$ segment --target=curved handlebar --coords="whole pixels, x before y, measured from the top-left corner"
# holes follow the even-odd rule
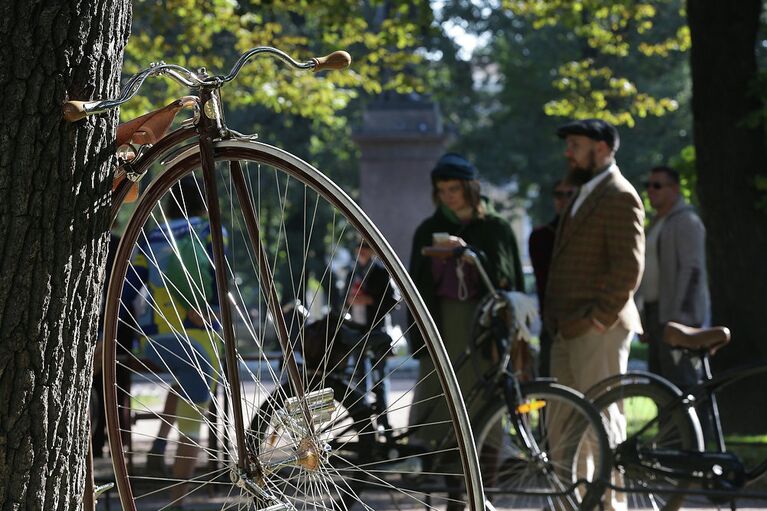
[[[537,306],[521,292],[505,292],[496,288],[486,271],[476,250],[470,246],[447,247],[443,246],[426,246],[421,249],[421,254],[428,257],[446,258],[451,257],[468,261],[476,267],[481,279],[485,285],[494,302],[502,303],[501,307],[510,307],[515,335],[521,336],[527,340],[531,338],[529,327],[538,315]],[[493,304],[490,308],[482,309],[487,313],[495,313],[497,309]]]
[[[270,47],[257,47],[249,50],[241,56],[226,76],[209,76],[204,68],[194,72],[182,66],[167,64],[162,61],[150,64],[150,66],[131,77],[118,98],[107,100],[77,101],[66,101],[63,106],[65,120],[72,122],[79,120],[89,115],[99,114],[119,106],[134,97],[145,80],[151,76],[166,76],[183,85],[192,88],[208,86],[214,88],[219,87],[235,78],[241,69],[251,58],[260,54],[272,55],[298,69],[312,69],[316,72],[327,69],[342,69],[348,67],[352,61],[350,55],[344,51],[337,51],[323,57],[315,57],[305,62],[297,61],[281,50]]]

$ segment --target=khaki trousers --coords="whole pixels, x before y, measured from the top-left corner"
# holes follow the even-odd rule
[[[570,339],[563,339],[558,333],[555,337],[551,350],[551,376],[557,378],[558,382],[584,393],[593,385],[609,376],[626,372],[631,340],[634,334],[621,326],[616,326],[602,333],[593,328],[583,335]],[[613,405],[606,412],[607,428],[611,443],[626,440],[626,425],[625,418],[617,405]],[[627,510],[626,494],[607,490],[605,494],[604,505],[607,510]],[[564,425],[550,424],[549,429],[553,442],[557,437],[557,432]],[[623,483],[616,472],[612,474],[612,483],[619,486]]]

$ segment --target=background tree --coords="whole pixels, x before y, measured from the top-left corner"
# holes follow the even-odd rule
[[[116,113],[73,125],[63,122],[61,106],[66,99],[112,96],[117,89],[123,50],[128,36],[130,1],[82,2],[67,0],[19,0],[0,3],[0,84],[3,120],[0,132],[0,237],[2,241],[0,297],[0,509],[79,509],[84,480],[84,456],[87,450],[86,412],[91,380],[91,366],[109,223],[109,195],[113,163],[112,146]]]
[[[760,35],[760,21],[764,6],[763,0],[746,0],[726,8],[714,1],[688,0],[688,17],[692,40],[691,53],[694,129],[698,191],[703,219],[708,230],[707,247],[714,322],[729,325],[736,340],[715,359],[720,368],[767,357],[767,346],[762,342],[763,330],[762,316],[767,309],[767,267],[764,262],[767,251],[767,210],[764,206],[765,189],[759,187],[767,178],[767,148],[764,117],[765,110],[764,91],[757,88],[760,70],[757,59],[757,49],[763,45]],[[741,424],[753,432],[763,433],[767,415],[762,407],[759,414],[751,404],[763,399],[763,390],[766,380],[727,396],[724,412],[738,417]]]

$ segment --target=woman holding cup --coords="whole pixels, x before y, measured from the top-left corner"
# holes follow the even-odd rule
[[[445,247],[471,246],[480,256],[483,266],[496,287],[510,290],[525,291],[518,246],[510,224],[493,210],[488,202],[481,196],[477,169],[466,159],[457,153],[447,153],[440,158],[431,173],[433,201],[436,207],[435,212],[418,226],[414,234],[410,264],[410,273],[439,330],[451,361],[455,362],[465,350],[472,334],[472,322],[479,302],[487,292],[475,267],[455,258],[430,258],[420,254],[423,247],[433,245]],[[418,438],[434,447],[448,435],[448,425],[440,422],[448,419],[448,410],[430,410],[428,398],[439,389],[428,357],[423,357],[425,348],[419,334],[410,332],[410,345],[413,355],[420,360],[419,381],[425,378],[425,384],[418,386],[414,402],[426,401],[411,408],[411,424],[440,423],[417,431]],[[473,386],[480,374],[488,369],[493,361],[480,355],[476,357],[477,364],[465,364],[456,376],[464,393]],[[470,417],[473,410],[471,404],[467,403]]]

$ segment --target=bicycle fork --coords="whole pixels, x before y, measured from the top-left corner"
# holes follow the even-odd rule
[[[211,226],[214,265],[225,348],[227,378],[230,383],[227,391],[231,393],[237,461],[230,474],[234,483],[269,504],[268,511],[279,511],[292,509],[291,505],[273,496],[265,489],[264,476],[283,466],[297,465],[310,470],[316,470],[322,461],[327,458],[327,447],[317,440],[314,426],[329,418],[333,401],[332,389],[324,389],[318,393],[306,393],[289,339],[284,317],[281,310],[272,274],[268,266],[265,249],[260,240],[258,220],[248,195],[243,172],[238,161],[231,162],[230,170],[238,198],[243,209],[246,228],[252,245],[259,257],[260,276],[265,285],[270,310],[274,316],[279,340],[284,354],[290,382],[296,401],[285,403],[290,409],[283,417],[289,424],[294,434],[300,434],[294,455],[266,466],[248,446],[245,439],[245,425],[241,405],[241,388],[239,374],[239,365],[234,334],[224,251],[223,231],[215,175],[215,162],[213,152],[213,139],[222,132],[223,121],[219,114],[211,119],[200,115],[199,142],[202,168]],[[219,100],[215,91],[203,89],[200,95],[203,104],[217,105]]]
[[[516,433],[532,458],[544,465],[548,465],[549,460],[547,454],[541,450],[531,432],[527,418],[537,407],[535,403],[529,403],[523,402],[521,389],[516,379],[509,377],[504,369],[501,385],[503,390],[505,400],[512,419],[513,426]]]
[[[328,388],[306,394],[303,398],[294,397],[287,400],[283,408],[275,410],[274,420],[281,426],[293,440],[293,453],[277,459],[262,460],[249,451],[246,462],[248,467],[244,470],[234,467],[229,474],[233,483],[267,505],[262,511],[294,511],[294,505],[276,496],[269,491],[265,482],[266,476],[284,468],[296,468],[314,471],[318,470],[322,462],[326,460],[330,451],[330,445],[314,439],[315,428],[324,422],[329,421],[336,409],[333,390]],[[303,419],[303,408],[308,408],[311,415],[311,422],[307,425]]]

